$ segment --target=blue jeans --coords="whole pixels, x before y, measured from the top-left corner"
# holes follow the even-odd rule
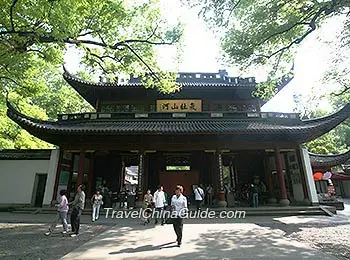
[[[258,193],[253,193],[252,195],[253,203],[253,207],[256,208],[258,207]]]
[[[67,218],[67,212],[65,211],[58,211],[56,217],[51,225],[49,229],[50,232],[54,232],[52,231],[54,230],[56,226],[58,221],[61,221],[63,225],[63,229],[64,231],[68,231]]]

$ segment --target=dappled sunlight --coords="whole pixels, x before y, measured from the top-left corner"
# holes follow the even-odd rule
[[[208,224],[184,224],[183,243],[181,248],[176,247],[175,236],[172,225],[158,226],[151,225],[147,226],[143,226],[134,221],[135,226],[119,227],[115,226],[95,239],[87,243],[64,257],[63,259],[115,259],[116,256],[123,259],[217,259],[254,259],[257,257],[263,259],[333,259],[303,244],[293,240],[284,238],[285,231],[266,226],[265,227],[249,223],[238,223],[230,224],[226,223]]]

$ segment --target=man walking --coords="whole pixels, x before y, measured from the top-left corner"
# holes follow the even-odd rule
[[[204,191],[200,186],[199,184],[195,189],[194,192],[196,204],[196,207],[197,211],[200,210],[201,204],[204,198]]]
[[[78,186],[74,201],[70,203],[73,207],[73,210],[71,214],[71,227],[73,234],[72,232],[71,237],[74,237],[78,235],[79,234],[80,222],[80,217],[84,208],[85,202],[85,194],[84,192],[85,188],[85,184],[84,186],[83,184]]]
[[[159,185],[157,191],[155,192],[153,197],[154,199],[156,213],[155,214],[155,224],[158,224],[159,215],[161,219],[161,225],[164,225],[164,221],[163,210],[166,203],[165,195],[163,190],[163,186],[161,185]]]

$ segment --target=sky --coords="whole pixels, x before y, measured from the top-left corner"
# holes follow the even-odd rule
[[[264,111],[287,112],[293,112],[294,105],[293,98],[293,94],[303,93],[305,95],[311,92],[312,87],[320,87],[323,83],[321,82],[322,76],[329,66],[331,47],[324,42],[325,38],[333,39],[335,35],[336,31],[340,29],[340,24],[338,20],[333,20],[323,26],[322,30],[316,34],[315,33],[306,38],[299,48],[294,62],[295,74],[294,79],[261,109]],[[216,72],[220,69],[225,69],[229,72],[229,76],[236,76],[237,68],[231,67],[227,65],[222,65],[220,61],[220,45],[218,40],[205,25],[204,21],[197,17],[196,11],[181,6],[178,0],[165,0],[161,1],[163,10],[168,20],[176,22],[176,17],[180,16],[181,22],[185,23],[183,61],[177,69],[182,72]],[[169,51],[165,50],[161,53],[162,59],[162,67],[169,68],[173,64],[169,64]],[[246,77],[254,76],[259,83],[266,78],[266,73],[261,72],[255,75],[242,75]],[[329,108],[327,102],[322,102],[320,105]]]
[[[219,69],[226,69],[231,76],[255,77],[257,82],[265,81],[266,77],[266,73],[262,71],[255,72],[255,74],[249,74],[238,75],[238,69],[227,65],[223,65],[220,60],[221,52],[219,40],[214,35],[206,26],[204,22],[197,15],[196,11],[180,5],[180,0],[161,0],[161,4],[164,17],[169,22],[175,24],[180,20],[185,26],[183,45],[182,61],[179,65],[175,65],[172,58],[176,55],[175,48],[167,46],[159,49],[159,57],[160,67],[170,71],[191,72],[218,72]],[[321,82],[322,76],[329,66],[331,46],[327,45],[324,40],[332,40],[339,29],[340,31],[340,24],[339,20],[332,20],[323,26],[319,33],[313,33],[306,38],[299,47],[294,63],[295,74],[294,79],[266,104],[262,107],[262,111],[281,112],[292,112],[295,105],[293,101],[293,95],[301,93],[307,96],[313,88],[317,88],[322,89],[324,83]],[[69,59],[66,64],[69,71],[74,71],[77,66],[77,61]],[[319,104],[326,109],[330,109],[329,105],[325,100]],[[66,57],[72,57],[69,53]]]

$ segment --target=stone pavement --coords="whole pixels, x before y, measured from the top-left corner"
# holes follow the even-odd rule
[[[184,227],[184,233],[183,244],[181,248],[176,247],[174,230],[171,225],[159,226],[150,225],[142,226],[139,219],[106,219],[102,216],[98,222],[92,223],[89,215],[82,216],[82,230],[81,235],[75,238],[58,236],[47,237],[43,235],[54,215],[50,214],[24,214],[0,213],[0,259],[40,259],[51,260],[60,258],[65,259],[188,259],[314,259],[348,259],[349,251],[333,245],[339,245],[339,241],[345,241],[344,247],[349,244],[346,239],[350,219],[349,212],[345,211],[334,217],[317,216],[267,217],[248,217],[244,219],[202,219],[186,220]],[[336,241],[330,246],[327,242]],[[324,246],[317,246],[318,242]]]
[[[187,220],[191,223],[184,223],[183,244],[179,249],[176,245],[175,240],[176,238],[173,230],[172,225],[156,226],[152,225],[144,226],[137,220],[129,221],[128,225],[119,226],[115,226],[63,257],[64,260],[73,259],[134,259],[178,259],[223,259],[227,260],[232,259],[288,259],[292,260],[301,259],[320,259],[329,260],[338,258],[327,255],[306,245],[296,241],[283,237],[283,231],[266,227],[251,223],[235,223],[226,221],[208,221],[203,223],[199,220]]]

